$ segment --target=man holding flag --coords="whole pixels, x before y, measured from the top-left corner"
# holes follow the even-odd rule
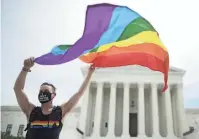
[[[160,40],[159,34],[153,26],[146,19],[136,12],[126,6],[114,5],[113,4],[101,3],[102,4],[90,5],[87,7],[84,31],[82,37],[77,40],[73,45],[58,45],[51,50],[51,51],[36,58],[30,58],[24,61],[24,67],[16,81],[14,89],[19,105],[29,120],[29,123],[27,127],[28,132],[27,133],[26,139],[58,139],[62,126],[62,119],[74,106],[82,95],[94,70],[94,66],[103,68],[133,65],[138,65],[146,67],[152,70],[161,72],[164,76],[164,86],[161,92],[165,92],[168,87],[169,56],[168,50]],[[36,107],[28,101],[27,97],[23,91],[26,76],[30,69],[34,64],[34,62],[41,65],[57,65],[66,63],[78,58],[84,62],[94,65],[90,67],[87,77],[77,93],[67,102],[58,107],[54,107],[52,102],[54,97],[56,96],[56,89],[52,84],[46,83],[42,83],[38,97],[42,107]]]
[[[95,69],[93,66],[90,66],[88,73],[88,74],[80,88],[76,94],[75,94],[67,101],[60,106],[54,106],[53,103],[53,99],[55,98],[56,94],[56,89],[54,85],[49,83],[45,83],[41,84],[38,96],[38,100],[40,101],[41,105],[40,107],[37,107],[29,101],[27,96],[24,91],[24,88],[27,74],[30,72],[34,64],[34,58],[32,57],[25,60],[24,61],[24,65],[15,83],[14,88],[15,94],[19,105],[21,109],[25,114],[28,120],[28,122],[26,130],[27,130],[26,139],[58,139],[63,125],[62,122],[64,118],[77,103],[84,92],[93,73]]]

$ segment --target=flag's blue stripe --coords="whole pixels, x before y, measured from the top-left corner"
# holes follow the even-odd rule
[[[59,48],[59,44],[58,46],[55,46],[51,51],[52,54],[55,55],[60,55],[61,53],[63,56],[68,49],[62,50]]]
[[[113,12],[112,15],[110,23],[108,29],[104,32],[100,38],[100,39],[96,45],[92,49],[94,48],[96,48],[109,43],[115,42],[121,35],[125,29],[128,25],[129,24],[134,20],[140,17],[140,15],[134,11],[126,7],[122,6],[118,7],[116,7]],[[62,50],[58,47],[56,47],[50,52],[54,55],[60,55],[60,54],[64,55],[67,50]],[[84,52],[82,55],[88,53],[91,49],[90,49],[85,51]]]
[[[107,30],[107,31],[104,32],[100,38],[100,39],[97,44],[94,48],[96,48],[105,44],[111,43],[116,41],[121,35],[125,29],[128,25],[129,24],[134,20],[140,17],[140,15],[132,10],[126,7],[122,6],[123,7],[118,7],[114,9],[109,26]],[[84,54],[88,52],[90,50],[88,50],[84,52]]]
[[[38,126],[31,126],[31,128],[52,128],[54,127],[49,125],[48,127],[48,125],[44,125],[40,126],[36,125]]]

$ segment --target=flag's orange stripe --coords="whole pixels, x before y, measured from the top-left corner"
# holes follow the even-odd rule
[[[169,67],[169,57],[167,52],[162,49],[160,51],[156,51],[156,49],[150,49],[152,45],[147,44],[148,48],[143,50],[139,52],[138,49],[136,49],[137,51],[122,50],[124,49],[114,47],[108,51],[100,53],[93,53],[84,57],[81,57],[81,61],[82,60],[89,63],[91,62],[97,67],[113,67],[131,65],[139,65],[150,68],[151,70],[158,71],[162,72],[164,75],[164,79],[165,85],[162,91],[165,91],[167,88],[168,73]],[[147,46],[142,46],[145,47]]]
[[[33,124],[43,124],[41,125],[50,124],[54,124],[55,123],[32,123]],[[59,124],[58,122],[54,122],[56,123],[55,124]]]
[[[60,123],[56,121],[48,121],[50,122],[46,121],[35,121],[30,124],[32,125],[53,125],[55,123],[57,125]]]
[[[87,55],[84,55],[80,57],[81,60],[88,63],[92,63],[94,59],[100,56],[105,56],[105,54],[108,58],[108,56],[117,55],[121,55],[127,53],[143,53],[147,54],[152,55],[163,61],[164,61],[164,59],[168,57],[168,52],[161,48],[157,45],[152,43],[143,43],[145,44],[140,44],[134,45],[127,47],[112,47],[106,51],[102,52],[94,52]],[[135,57],[130,57],[133,58]]]
[[[46,123],[51,122],[60,122],[58,121],[33,121],[34,122],[45,123],[48,122]]]
[[[60,123],[57,121],[48,121],[50,122],[46,121],[35,121],[31,123],[39,123],[43,124],[48,123]]]

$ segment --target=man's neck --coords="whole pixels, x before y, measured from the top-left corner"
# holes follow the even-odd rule
[[[47,104],[42,104],[41,106],[42,110],[47,111],[48,111],[53,108],[53,104],[51,103],[45,103]]]

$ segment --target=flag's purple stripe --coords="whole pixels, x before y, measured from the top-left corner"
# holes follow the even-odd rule
[[[103,33],[98,42],[94,47],[95,48],[99,47],[106,44],[117,41],[125,29],[131,22],[139,17],[140,17],[140,15],[134,11],[128,8],[128,7],[123,6],[119,6],[114,9],[111,19],[108,29]],[[83,53],[85,54],[87,53],[91,50],[88,50]]]
[[[86,15],[86,21],[84,31],[84,35],[88,34],[92,32],[99,32],[101,34],[105,32],[108,28],[111,21],[112,15],[112,14],[114,10],[117,6],[116,5],[112,5],[104,3],[103,4],[89,5],[88,8]]]
[[[57,55],[57,56],[50,54],[51,53],[39,57],[35,59],[35,62],[39,64],[46,65],[50,65],[61,64],[75,59],[79,57],[85,50],[92,49],[98,42],[101,36],[107,29],[109,25],[112,15],[113,11],[116,7],[116,5],[98,4],[99,5],[94,5],[88,6],[87,12],[86,15],[86,20],[84,32],[82,38],[81,38],[63,55]]]

